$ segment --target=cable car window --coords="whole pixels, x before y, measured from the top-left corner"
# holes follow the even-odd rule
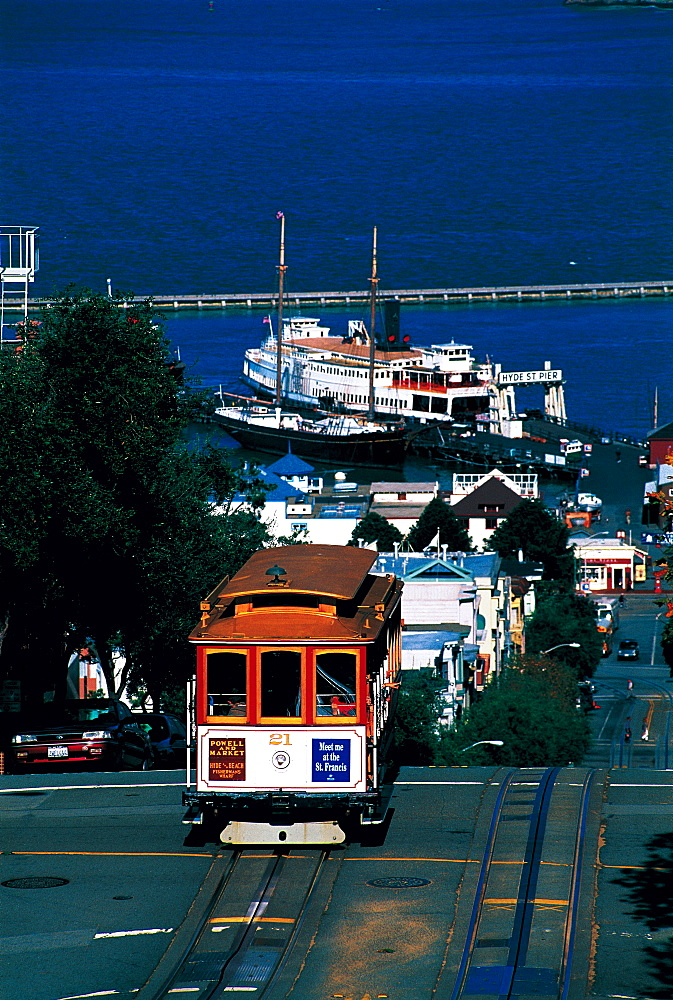
[[[356,716],[356,670],[357,658],[355,653],[345,652],[330,652],[316,655],[316,716],[351,717]]]
[[[212,716],[223,716],[245,718],[247,713],[247,702],[246,669],[247,654],[243,652],[225,651],[214,651],[207,654],[207,700],[208,704],[207,715]]]
[[[267,718],[301,718],[301,652],[294,650],[278,649],[261,652],[261,716]]]

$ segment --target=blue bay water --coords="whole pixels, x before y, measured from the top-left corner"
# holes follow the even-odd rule
[[[40,225],[43,263],[32,293],[46,295],[72,281],[105,291],[108,276],[118,290],[146,293],[270,291],[276,281],[278,209],[286,214],[289,289],[367,288],[372,225],[378,225],[381,288],[673,279],[673,178],[672,13],[651,8],[579,9],[554,0],[297,0],[290,4],[276,0],[146,0],[141,4],[71,0],[0,1],[2,91],[13,96],[2,126],[1,223]],[[407,310],[403,318],[416,342],[462,339],[511,370],[535,367],[545,358],[566,371],[569,413],[579,418],[641,434],[650,428],[652,389],[659,384],[662,420],[672,417],[670,303],[637,301]],[[209,382],[236,382],[242,346],[259,340],[261,316],[171,317],[168,333]]]
[[[474,346],[476,357],[500,363],[504,372],[543,369],[545,360],[563,370],[568,417],[605,430],[617,430],[642,440],[652,427],[654,392],[658,388],[660,423],[673,416],[673,387],[670,380],[671,311],[673,304],[667,300],[621,300],[607,301],[555,302],[510,304],[494,303],[459,306],[402,307],[402,326],[417,346],[453,340]],[[258,345],[266,330],[261,312],[165,314],[167,333],[193,378],[200,379],[203,386],[230,392],[250,393],[240,380],[245,349]],[[308,314],[321,317],[336,333],[346,332],[348,318],[369,318],[355,307],[350,310],[305,310]],[[518,388],[516,401],[519,408],[543,406],[543,389]]]

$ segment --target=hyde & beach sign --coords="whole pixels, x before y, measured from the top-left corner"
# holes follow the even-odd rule
[[[209,781],[244,781],[246,769],[246,738],[211,738],[209,740]]]

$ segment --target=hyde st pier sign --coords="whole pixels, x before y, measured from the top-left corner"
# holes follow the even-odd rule
[[[496,377],[497,381],[500,386],[514,385],[557,384],[563,381],[562,371],[559,369],[544,369],[544,370],[513,372],[498,372]]]

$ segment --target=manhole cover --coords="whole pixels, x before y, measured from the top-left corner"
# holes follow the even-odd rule
[[[56,877],[26,877],[7,880],[0,883],[6,887],[20,889],[40,889],[63,886],[69,884],[69,880]]]
[[[419,878],[418,877],[399,877],[381,878],[368,881],[366,884],[374,887],[389,888],[406,888],[427,886],[431,884],[431,880]]]

